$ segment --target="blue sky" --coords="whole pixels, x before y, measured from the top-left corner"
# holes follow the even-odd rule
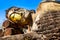
[[[5,10],[13,6],[24,8],[28,9],[29,10],[34,9],[35,11],[38,5],[41,1],[42,0],[0,0],[0,24],[6,19],[5,16],[6,12],[5,14]]]

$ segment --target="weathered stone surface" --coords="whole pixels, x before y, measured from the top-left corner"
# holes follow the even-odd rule
[[[42,40],[46,39],[47,40],[47,37],[46,36],[42,34],[31,33],[29,34],[21,34],[12,36],[6,37],[1,37],[0,40]]]
[[[38,16],[37,16],[35,21],[34,22],[32,27],[32,31],[33,31],[39,34],[45,34],[43,35],[50,37],[47,39],[52,40],[59,40],[60,36],[60,4],[56,2],[43,2],[43,4],[42,2],[40,6],[39,4],[39,6],[36,13],[38,13]],[[45,39],[44,38],[44,40],[45,40]]]
[[[57,40],[55,39],[59,40],[60,39],[59,35],[60,35],[59,33],[55,33],[45,34],[47,35],[33,33],[34,34],[24,34],[14,35],[7,37],[3,38],[5,37],[0,37],[0,40]]]

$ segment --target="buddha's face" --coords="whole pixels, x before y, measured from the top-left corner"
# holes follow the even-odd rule
[[[21,8],[12,8],[8,10],[6,17],[11,21],[17,23],[23,23],[27,22],[26,19],[29,15],[29,11],[25,9]]]

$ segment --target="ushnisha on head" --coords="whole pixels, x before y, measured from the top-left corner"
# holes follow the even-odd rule
[[[27,23],[28,20],[26,19],[30,18],[31,13],[32,13],[36,12],[33,10],[29,10],[22,8],[14,7],[9,8],[6,12],[6,18],[11,21],[15,23]]]

